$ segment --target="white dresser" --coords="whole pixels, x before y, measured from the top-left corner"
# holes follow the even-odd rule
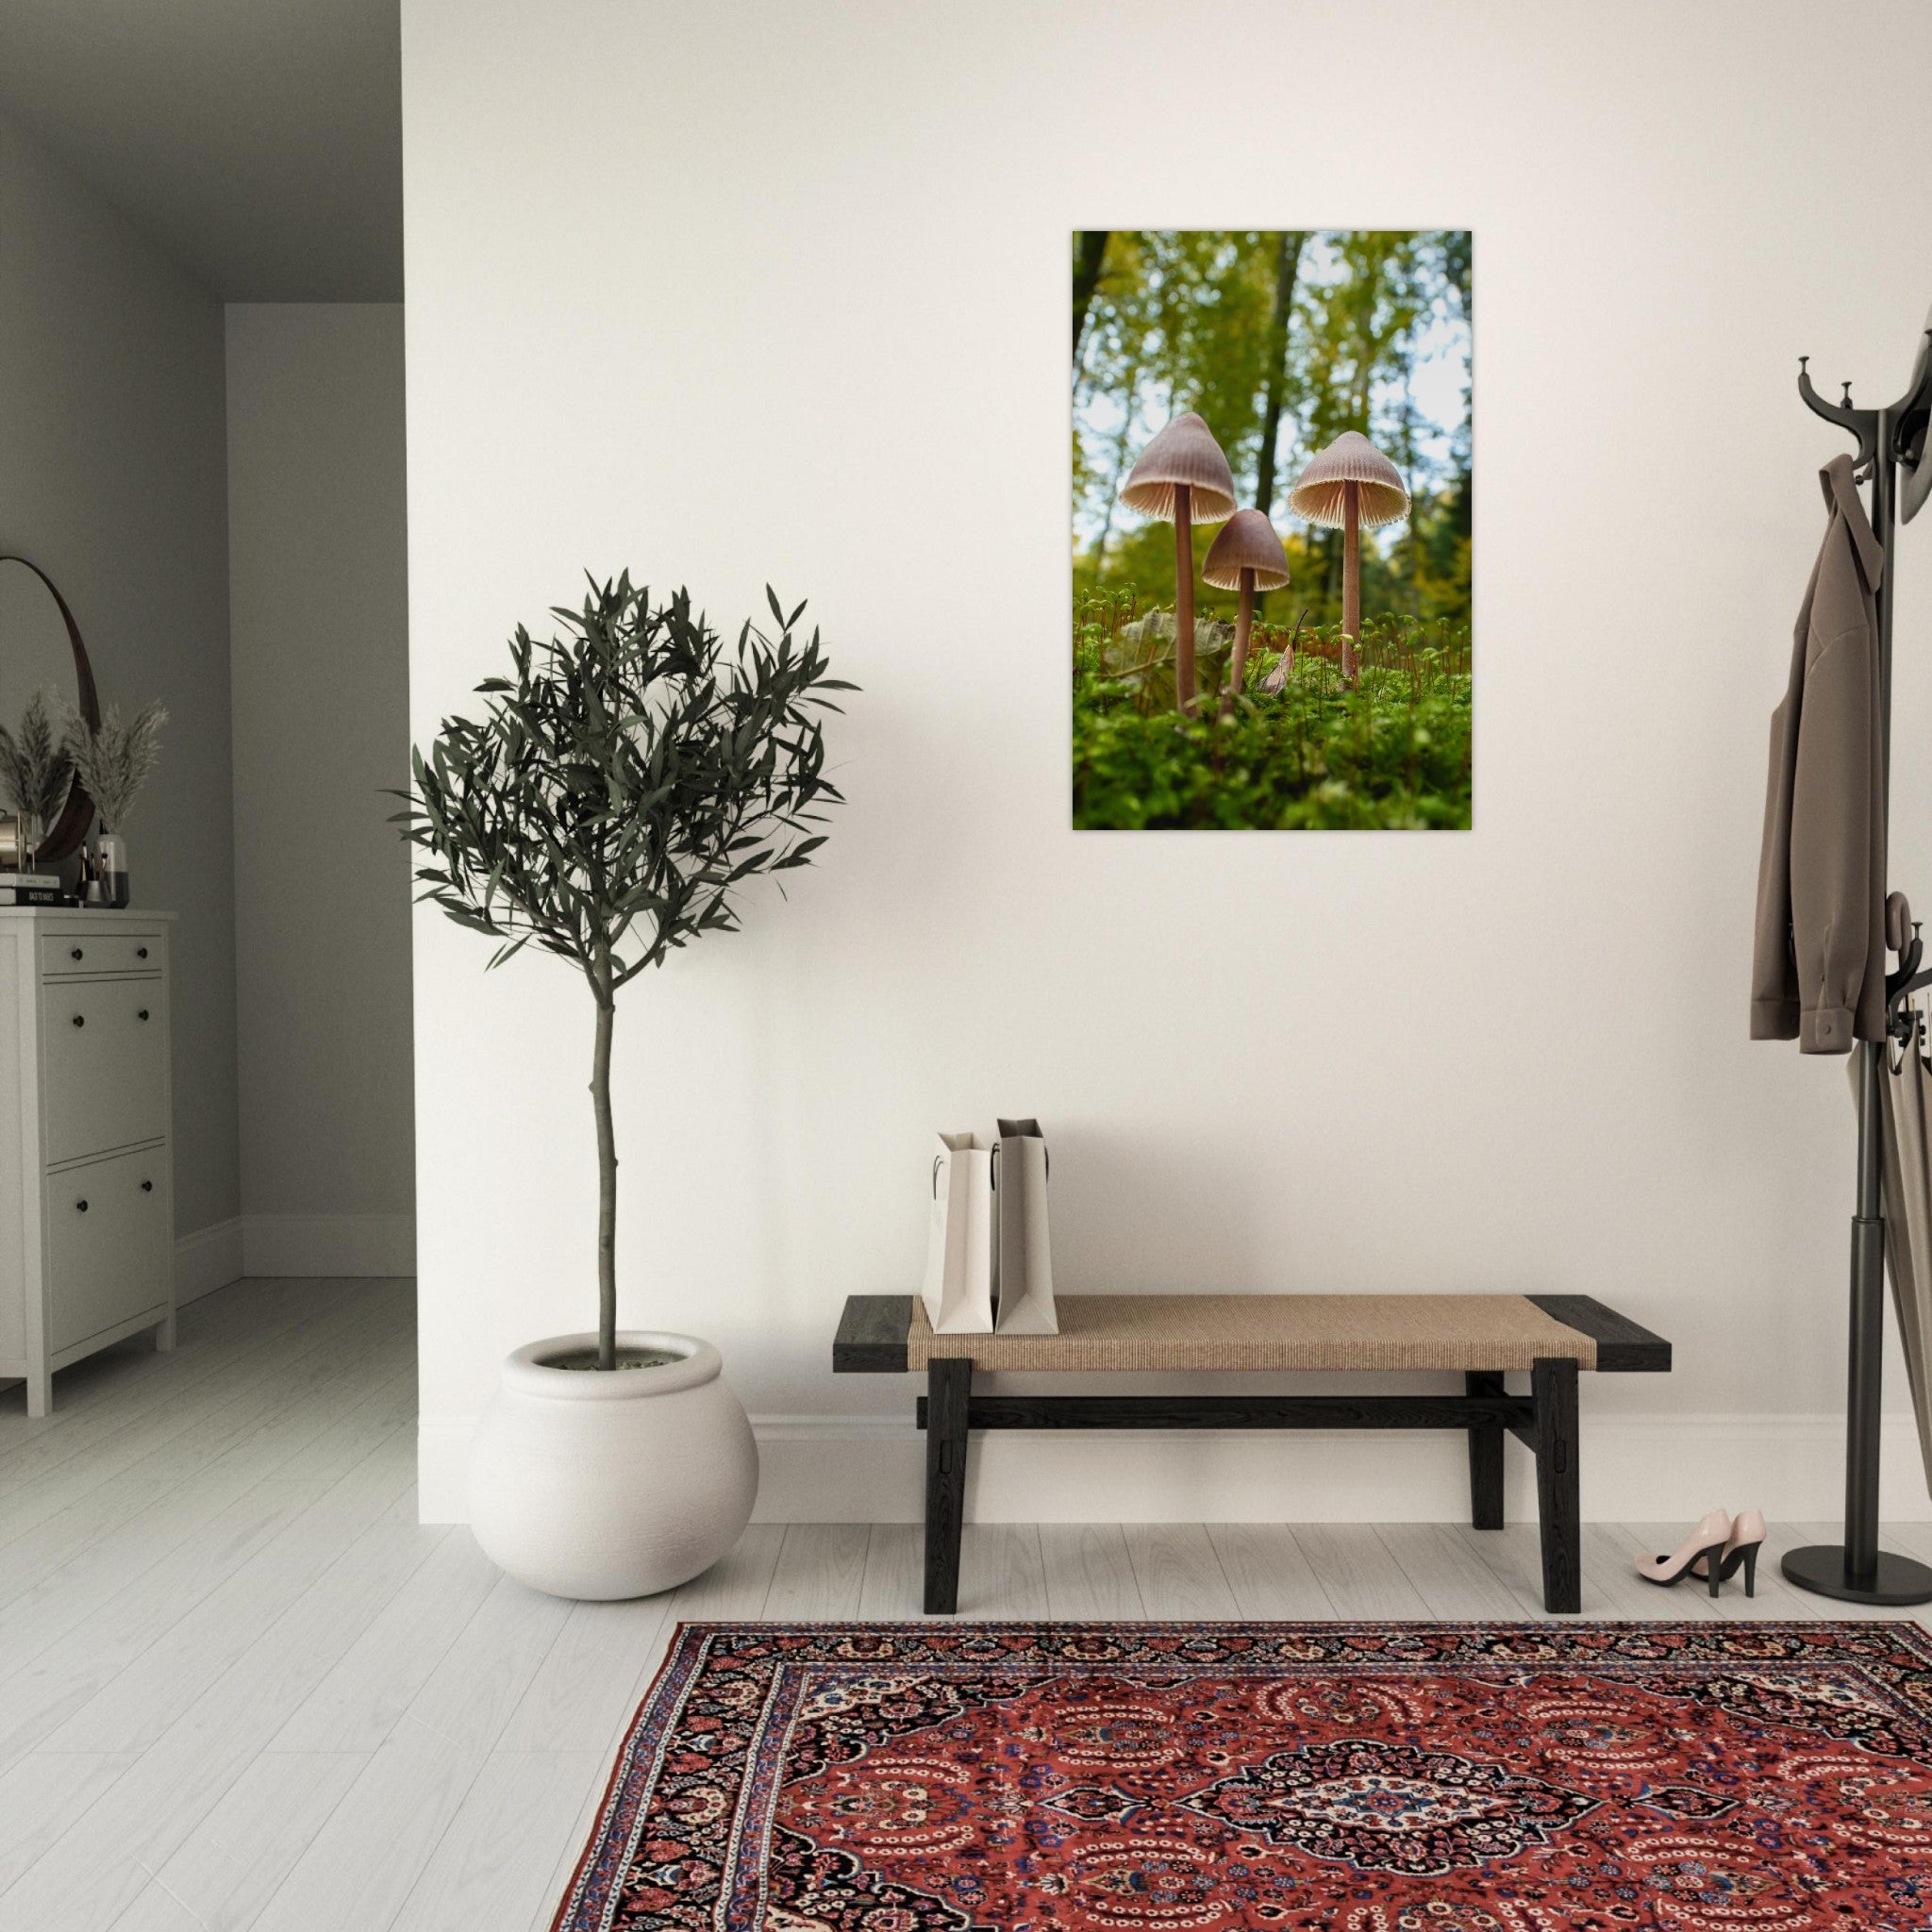
[[[48,1412],[53,1372],[129,1335],[152,1329],[158,1348],[174,1341],[174,1244],[171,1157],[169,930],[173,915],[147,912],[0,908],[0,1379],[25,1377],[29,1416]]]

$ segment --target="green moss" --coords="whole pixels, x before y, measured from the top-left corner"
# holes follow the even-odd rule
[[[1197,717],[1182,718],[1174,708],[1171,660],[1119,675],[1120,599],[1084,599],[1076,614],[1073,714],[1074,823],[1076,828],[1468,829],[1473,813],[1473,676],[1468,628],[1388,618],[1364,623],[1359,680],[1352,690],[1341,681],[1339,636],[1333,628],[1302,634],[1284,690],[1267,694],[1260,686],[1278,660],[1282,632],[1259,632],[1239,696],[1224,711],[1219,701],[1224,657],[1203,661]]]

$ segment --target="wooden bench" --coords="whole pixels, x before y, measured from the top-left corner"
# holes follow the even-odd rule
[[[1504,1439],[1507,1430],[1536,1456],[1544,1598],[1551,1613],[1579,1611],[1578,1371],[1659,1373],[1671,1369],[1671,1344],[1587,1295],[1063,1295],[1058,1336],[935,1335],[917,1296],[850,1296],[833,1347],[837,1373],[926,1374],[927,1393],[917,1402],[918,1426],[926,1432],[924,1609],[931,1614],[957,1610],[969,1433],[974,1429],[1444,1428],[1467,1431],[1474,1527],[1497,1530],[1504,1524]],[[1461,1371],[1463,1395],[1008,1395],[973,1393],[974,1370],[1043,1372]],[[1528,1394],[1510,1393],[1505,1376],[1526,1372]]]

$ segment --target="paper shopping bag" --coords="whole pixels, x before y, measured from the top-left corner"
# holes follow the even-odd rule
[[[1036,1119],[1001,1120],[993,1157],[996,1229],[994,1282],[998,1332],[1026,1335],[1058,1334],[1053,1289],[1048,1220],[1047,1182],[1049,1167],[1047,1148]]]
[[[992,1275],[994,1260],[991,1149],[971,1133],[941,1134],[931,1164],[931,1201],[926,1264],[923,1296],[931,1328],[941,1334],[983,1333],[992,1329]]]

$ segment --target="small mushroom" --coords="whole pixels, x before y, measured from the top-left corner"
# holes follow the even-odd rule
[[[1401,520],[1409,513],[1409,498],[1396,467],[1359,432],[1345,431],[1309,462],[1289,494],[1290,508],[1311,524],[1344,530],[1344,585],[1342,675],[1351,684],[1356,678],[1356,642],[1359,634],[1359,526],[1374,527]]]
[[[1251,634],[1255,593],[1283,587],[1291,580],[1285,548],[1265,514],[1258,509],[1244,508],[1238,511],[1218,533],[1205,559],[1202,572],[1204,581],[1222,589],[1238,589],[1240,595],[1238,623],[1227,679],[1223,693],[1223,709],[1228,709],[1241,691]]]
[[[1147,445],[1120,491],[1120,501],[1141,513],[1174,523],[1176,602],[1175,665],[1176,705],[1183,713],[1192,713],[1195,700],[1195,669],[1191,522],[1217,523],[1230,517],[1238,507],[1230,470],[1225,456],[1202,417],[1189,411],[1172,420]]]

